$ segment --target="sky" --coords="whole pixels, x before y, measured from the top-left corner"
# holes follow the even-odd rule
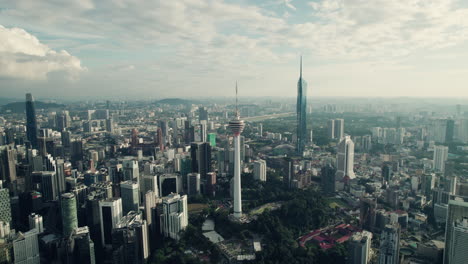
[[[468,1],[462,0],[185,0],[0,0],[0,97],[17,97],[29,92],[36,96],[54,98],[116,98],[145,99],[179,97],[233,96],[237,80],[241,96],[271,96],[296,97],[299,72],[299,57],[303,55],[303,77],[308,81],[308,96],[395,97],[464,97],[468,96]]]

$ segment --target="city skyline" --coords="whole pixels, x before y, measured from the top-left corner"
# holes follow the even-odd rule
[[[309,80],[314,88],[309,93],[310,97],[331,96],[361,96],[365,97],[412,96],[447,97],[468,96],[463,80],[468,70],[464,64],[466,60],[468,8],[462,0],[408,1],[377,1],[373,2],[334,0],[310,1],[289,0],[281,1],[179,1],[175,2],[145,1],[134,4],[124,1],[72,1],[59,6],[47,1],[21,1],[0,3],[0,66],[0,85],[5,95],[17,97],[29,92],[39,98],[47,96],[62,97],[84,96],[90,94],[104,97],[108,95],[135,98],[148,98],[148,94],[155,94],[158,98],[207,95],[222,96],[230,89],[228,83],[238,79],[245,88],[245,96],[258,96],[266,93],[273,96],[293,96],[291,92],[296,75],[295,67],[298,56],[303,53],[308,62],[304,77]]]

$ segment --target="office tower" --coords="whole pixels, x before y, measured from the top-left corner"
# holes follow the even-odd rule
[[[9,190],[2,187],[3,184],[1,180],[0,182],[0,221],[10,224],[11,224],[12,217],[11,212],[10,197]]]
[[[144,174],[142,178],[143,184],[142,183],[143,188],[142,189],[142,193],[148,193],[146,192],[151,191],[157,196],[159,196],[158,179],[159,178],[155,175],[148,175]]]
[[[207,173],[206,181],[205,194],[211,196],[215,196],[215,192],[216,180],[217,176],[216,172],[209,172],[211,173]]]
[[[379,264],[400,264],[399,258],[400,246],[400,227],[396,224],[390,224],[385,226],[382,232],[380,240],[380,249],[378,261]]]
[[[259,125],[259,133],[260,137],[263,137],[263,125],[261,122]]]
[[[161,128],[159,127],[158,126],[156,134],[156,138],[155,142],[159,147],[160,151],[163,151],[164,150],[164,146],[163,133]]]
[[[171,194],[162,199],[162,212],[160,215],[160,233],[167,237],[170,237],[177,240],[180,239],[179,232],[183,230],[187,227],[188,223],[187,200],[187,195],[180,196],[179,194]]]
[[[113,228],[115,228],[122,217],[122,198],[111,198],[99,201],[99,209],[101,232],[102,246],[108,246],[112,245],[112,232]]]
[[[444,172],[445,168],[445,162],[447,161],[448,157],[448,150],[449,150],[447,146],[435,146],[434,149],[434,156],[433,160],[434,164],[434,170],[438,172]]]
[[[199,121],[205,120],[208,121],[208,110],[204,107],[199,107]]]
[[[10,145],[0,146],[0,180],[1,180],[6,183],[12,192],[15,191],[13,187],[14,184],[17,178],[16,163],[16,151],[13,144]]]
[[[335,179],[336,169],[330,164],[328,164],[321,168],[321,183],[323,192],[328,193],[326,194],[331,194],[335,193],[336,190],[335,185]]]
[[[372,233],[365,231],[354,233],[349,241],[349,264],[365,264],[369,263],[370,259],[370,251],[371,247]]]
[[[465,223],[468,216],[468,202],[457,196],[454,200],[450,200],[448,204],[448,209],[446,225],[445,232],[445,241],[444,260],[444,264],[466,263],[467,249],[468,243]]]
[[[23,263],[32,264],[39,264],[40,262],[39,248],[38,239],[38,233],[36,229],[33,229],[29,231],[24,233],[20,232],[18,233],[13,241],[14,263],[23,264]]]
[[[87,263],[92,264],[96,263],[95,257],[95,253],[94,244],[90,236],[90,232],[88,226],[83,227],[75,228],[68,243],[69,243],[68,252],[68,263],[78,264],[82,264]]]
[[[164,174],[159,176],[159,191],[160,195],[158,196],[166,196],[172,193],[178,193],[182,192],[183,187],[182,189],[183,184],[181,178],[182,178],[180,175],[176,174]]]
[[[38,145],[37,136],[38,129],[36,117],[36,113],[34,103],[34,99],[30,93],[26,93],[26,128],[27,138],[33,148],[37,149]]]
[[[266,169],[267,171],[266,161],[260,159],[254,162],[254,166],[253,175],[255,180],[264,181],[266,181]]]
[[[234,172],[233,176],[234,186],[234,193],[233,197],[234,209],[234,217],[239,219],[242,215],[242,209],[241,186],[241,161],[240,136],[245,126],[244,121],[240,119],[240,116],[237,105],[237,82],[236,85],[236,110],[234,119],[230,121],[228,126],[231,130],[233,134],[234,140]],[[303,104],[304,103],[303,107],[301,106],[301,112],[303,112],[304,116],[302,116],[304,119],[304,131],[305,129],[305,95]],[[299,78],[300,84],[297,89],[302,93],[297,95],[303,97],[302,92],[302,78]],[[303,150],[303,146],[297,145],[301,148],[297,150]],[[302,98],[301,100],[301,104],[302,106]],[[298,116],[302,115],[298,113]],[[302,138],[303,141],[306,138]],[[302,69],[301,74],[302,76]],[[302,125],[302,118],[301,123]]]
[[[122,164],[123,178],[124,181],[127,181],[131,180],[139,182],[139,167],[138,162],[137,160],[133,160],[127,159],[128,160],[124,160]]]
[[[37,171],[39,172],[34,172],[32,173],[32,177],[33,189],[41,192],[44,201],[51,201],[55,200],[58,195],[58,193],[56,183],[56,175],[55,171]]]
[[[43,222],[43,218],[42,216],[38,214],[33,213],[28,216],[29,224],[29,229],[35,229],[39,232],[37,233],[40,234],[43,232],[44,232]]]
[[[307,104],[307,83],[302,77],[302,58],[301,56],[300,67],[300,76],[298,81],[297,90],[298,91],[297,96],[296,115],[297,113],[297,138],[296,147],[297,153],[302,157],[303,153],[307,139],[307,118],[306,114]]]
[[[112,247],[113,251],[113,263],[120,264],[133,263],[138,264],[142,264],[146,263],[149,256],[149,246],[147,225],[146,220],[142,220],[141,214],[135,212],[131,212],[121,219],[112,233],[113,241]]]
[[[168,121],[164,120],[160,120],[158,124],[162,131],[163,139],[165,141],[168,135]]]
[[[338,145],[337,155],[337,159],[336,163],[337,163],[336,181],[342,182],[346,182],[350,179],[355,179],[354,168],[354,144],[349,135],[344,137],[343,137]],[[339,189],[342,189],[340,185]]]
[[[377,201],[371,198],[361,198],[360,201],[360,226],[364,229],[371,231],[373,231],[375,227],[376,223],[376,217]]]
[[[450,120],[446,120],[447,124],[446,125],[446,134],[445,141],[446,143],[450,143],[453,142],[454,138],[455,128],[455,122],[456,121],[448,119]]]
[[[56,162],[56,171],[57,189],[59,194],[64,192],[66,190],[65,177],[65,164],[63,159],[57,159]]]
[[[202,178],[206,177],[206,174],[211,171],[211,147],[209,143],[199,142],[195,142],[191,144],[190,153],[191,153],[192,167],[192,172],[196,172],[200,174]]]
[[[187,193],[189,196],[193,196],[199,194],[200,192],[200,174],[198,173],[189,173],[187,176],[187,185],[188,189]]]
[[[83,143],[82,139],[75,139],[71,144],[71,159],[73,163],[73,164],[77,164],[78,162],[83,160]]]
[[[202,123],[198,125],[198,134],[200,138],[199,139],[200,142],[207,142],[207,127],[206,123]]]
[[[334,122],[334,138],[340,140],[344,137],[344,119],[335,119]]]
[[[77,204],[76,198],[74,194],[72,193],[65,193],[61,195],[61,203],[62,221],[63,236],[67,237],[71,235],[74,229],[78,227]]]
[[[106,118],[106,131],[110,133],[113,133],[114,131],[114,125],[113,120],[112,118],[108,118],[107,120]]]
[[[210,133],[209,132],[207,141],[210,143],[211,147],[216,147],[216,133]]]
[[[335,121],[334,119],[330,119],[329,121],[328,119],[327,126],[327,132],[328,138],[333,139],[335,139]]]
[[[131,211],[139,212],[139,184],[133,181],[123,181],[125,182],[121,182],[120,186],[121,190],[122,205],[123,213],[124,215]]]
[[[150,191],[145,192],[144,197],[144,205],[145,219],[147,222],[148,226],[151,226],[152,224],[152,218],[153,220],[152,214],[153,208],[156,207],[156,195],[152,190],[148,190]]]
[[[384,183],[387,182],[391,181],[393,174],[392,170],[392,166],[389,164],[384,164],[382,167],[382,180]]]
[[[65,131],[65,130],[61,132],[61,140],[63,147],[69,149],[71,146],[71,133],[69,131]]]

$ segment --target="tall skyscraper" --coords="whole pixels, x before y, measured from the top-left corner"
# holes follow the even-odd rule
[[[74,194],[72,193],[65,193],[61,195],[61,203],[62,219],[62,223],[63,235],[66,237],[70,236],[74,230],[74,229],[78,227],[77,206],[77,202]]]
[[[38,142],[37,137],[38,129],[36,117],[36,113],[34,104],[34,100],[33,96],[29,93],[27,93],[26,96],[26,126],[27,138],[33,148],[37,149],[38,147]]]
[[[198,112],[199,110],[199,121],[203,121],[202,120],[208,121],[208,110],[204,107],[199,107]]]
[[[108,247],[112,245],[112,232],[113,228],[115,228],[122,217],[122,198],[110,198],[108,199],[99,201],[99,208],[101,231],[101,238],[103,246]]]
[[[206,136],[208,137],[207,141],[210,143],[211,147],[216,147],[216,133],[210,133]]]
[[[188,224],[187,197],[186,195],[181,196],[178,194],[171,194],[162,199],[162,212],[160,216],[160,230],[163,235],[177,240],[180,238],[179,233],[186,228]]]
[[[354,168],[354,144],[349,135],[344,137],[343,137],[338,145],[337,156],[337,164],[336,181],[341,183],[346,181],[350,179],[355,179]],[[341,189],[341,187],[338,188]]]
[[[400,246],[400,227],[396,224],[391,224],[386,225],[382,232],[380,240],[380,249],[378,261],[379,264],[400,264],[399,258]]]
[[[261,159],[254,162],[254,166],[253,173],[254,179],[261,181],[266,181],[266,169],[267,171],[266,161]]]
[[[438,172],[444,172],[445,168],[445,162],[447,161],[448,157],[448,150],[449,150],[447,146],[435,146],[434,149],[434,156],[433,160],[434,164],[434,170]]]
[[[335,139],[335,121],[334,119],[330,119],[329,121],[328,119],[327,126],[327,133],[329,138],[331,139]]]
[[[203,142],[194,142],[193,144],[192,142],[190,149],[192,164],[192,172],[195,172],[200,174],[202,178],[206,177],[206,174],[211,171],[211,147],[209,143]]]
[[[234,183],[234,217],[239,219],[242,215],[242,209],[241,186],[241,179],[240,172],[241,168],[240,151],[240,136],[245,126],[244,121],[240,119],[240,115],[237,106],[237,82],[236,84],[236,107],[235,118],[229,122],[229,127],[233,133],[234,139],[234,173],[233,177]],[[305,118],[304,120],[304,130],[305,128]],[[302,84],[300,89],[302,92]],[[305,114],[305,106],[304,108],[304,116]],[[300,81],[302,80],[300,77]],[[299,85],[298,88],[299,91]]]
[[[370,251],[371,247],[372,233],[367,231],[358,232],[353,234],[353,235],[349,241],[349,264],[367,264],[370,260]]]
[[[139,210],[139,184],[133,181],[125,181],[120,183],[121,191],[122,205],[123,213],[125,216],[128,212],[133,211],[138,212]]]
[[[468,254],[467,250],[468,244],[468,228],[466,224],[468,217],[468,202],[460,197],[456,197],[455,200],[450,200],[448,205],[448,209],[445,233],[445,241],[444,260],[444,264],[451,264],[466,263],[467,258]]]
[[[296,111],[297,115],[297,136],[296,149],[298,154],[302,156],[305,146],[307,139],[307,118],[306,114],[307,104],[307,83],[302,77],[302,58],[301,56],[300,67],[300,76],[298,81],[297,90],[297,107]]]

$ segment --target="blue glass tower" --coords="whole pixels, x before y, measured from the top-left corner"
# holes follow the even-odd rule
[[[26,118],[27,138],[31,144],[32,148],[38,149],[37,130],[37,125],[36,114],[34,104],[34,100],[31,94],[27,92],[26,97]]]
[[[307,106],[307,83],[302,77],[302,56],[300,62],[300,75],[297,86],[298,90],[297,97],[297,138],[296,149],[298,154],[302,156],[307,138],[306,108]]]

